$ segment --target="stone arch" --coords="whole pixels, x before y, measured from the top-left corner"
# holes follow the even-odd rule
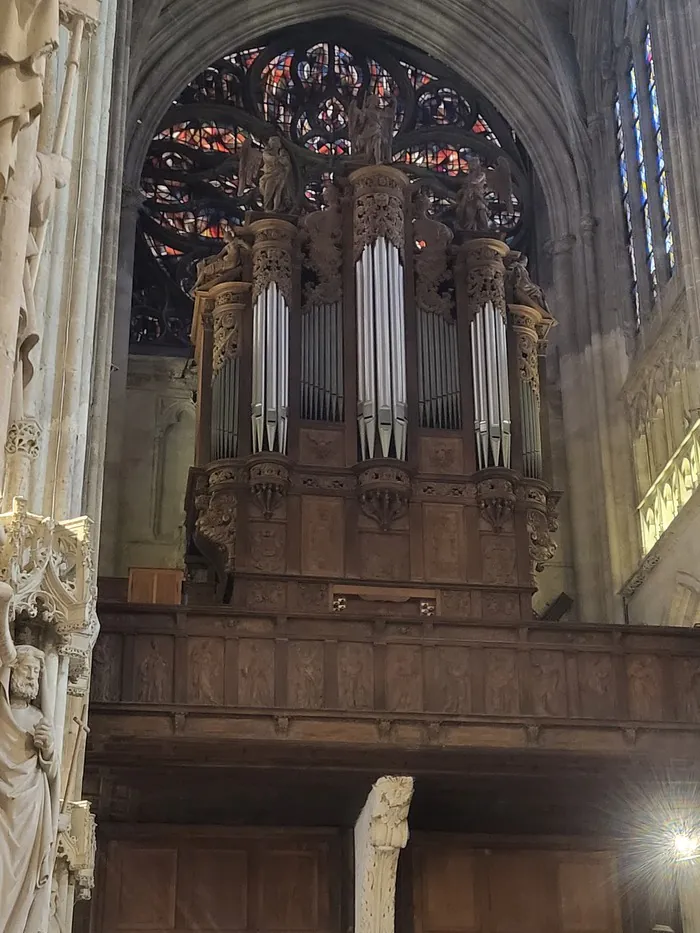
[[[158,53],[150,55],[136,82],[129,120],[130,136],[126,153],[125,184],[137,186],[142,163],[158,122],[173,99],[194,76],[219,57],[264,35],[282,28],[342,15],[361,25],[373,27],[395,37],[402,37],[446,65],[484,94],[512,125],[527,149],[544,194],[552,237],[556,240],[578,230],[581,217],[581,189],[587,182],[578,175],[567,138],[567,119],[552,71],[535,38],[497,2],[470,11],[468,20],[459,8],[431,1],[409,7],[401,0],[377,4],[370,0],[342,0],[323,5],[314,0],[259,0],[255,3],[232,4],[226,0],[206,0],[193,6],[188,0],[174,0],[149,44]]]

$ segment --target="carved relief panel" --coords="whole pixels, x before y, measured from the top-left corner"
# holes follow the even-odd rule
[[[187,698],[189,703],[207,705],[222,705],[224,701],[224,640],[216,638],[190,637],[187,641],[188,674],[187,689]]]
[[[374,705],[374,653],[371,645],[356,643],[339,643],[337,650],[338,691],[339,705],[341,709],[372,709]]]
[[[104,633],[99,636],[94,648],[92,656],[92,669],[90,691],[92,702],[106,702],[119,700],[121,696],[122,666],[122,657],[123,641],[122,636],[117,634]]]
[[[323,706],[324,696],[324,646],[322,642],[308,641],[289,642],[288,649],[288,702],[291,707],[302,709],[318,709]]]
[[[342,576],[344,571],[344,499],[328,496],[303,496],[301,508],[301,565],[303,573],[318,575]]]
[[[241,638],[238,643],[238,704],[244,707],[269,708],[274,706],[275,643],[269,640]]]
[[[467,566],[465,516],[463,507],[431,503],[423,503],[423,529],[424,565],[426,578],[441,581],[462,582],[466,580]]]
[[[173,641],[170,637],[137,635],[134,640],[134,675],[133,697],[136,702],[155,703],[170,703],[173,697],[173,656],[174,652]]]

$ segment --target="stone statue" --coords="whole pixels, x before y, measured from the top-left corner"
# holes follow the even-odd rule
[[[68,181],[70,169],[70,161],[64,157],[45,153],[37,153],[30,207],[29,229],[27,237],[17,340],[10,420],[20,422],[24,415],[24,393],[33,376],[34,368],[30,354],[40,340],[39,323],[34,300],[34,289],[38,259],[56,188],[64,187]]]
[[[8,584],[0,581],[0,930],[16,933],[44,933],[49,913],[52,856],[57,810],[57,787],[58,765],[52,726],[37,704],[44,665],[44,652],[27,645],[15,646],[10,635],[9,612],[13,591]]]
[[[208,289],[217,284],[224,282],[233,282],[242,280],[242,251],[249,251],[250,247],[238,233],[235,227],[224,231],[224,237],[225,245],[219,253],[201,260],[197,264],[197,278],[192,290],[192,294],[201,289]]]
[[[348,115],[349,131],[352,147],[353,156],[361,158],[372,164],[390,163],[392,154],[392,140],[396,111],[396,98],[392,98],[388,105],[383,106],[381,97],[375,94],[369,94],[361,107],[354,98],[349,105]]]
[[[505,259],[506,275],[505,282],[507,303],[526,306],[550,314],[544,294],[542,289],[531,280],[527,266],[527,257],[516,251],[511,251]]]
[[[475,160],[470,163],[469,170],[460,184],[457,192],[456,211],[457,226],[464,232],[488,232],[490,227],[490,214],[486,198],[487,188],[487,175],[484,167],[479,160]]]
[[[262,199],[264,211],[274,213],[290,210],[294,205],[292,165],[290,157],[284,146],[281,137],[273,136],[268,140],[262,152],[254,149],[250,139],[246,139],[241,150],[239,167],[238,194],[240,195],[258,179],[258,185]]]
[[[59,0],[4,0],[0,5],[0,199],[4,196],[9,181],[13,173],[17,150],[17,139],[20,133],[38,117],[42,110],[44,73],[46,56],[57,47],[59,31]]]

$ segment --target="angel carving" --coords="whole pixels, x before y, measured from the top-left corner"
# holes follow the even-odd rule
[[[361,107],[354,98],[350,103],[348,110],[348,127],[354,155],[367,160],[370,164],[381,164],[391,162],[392,138],[396,112],[396,98],[392,98],[388,105],[382,106],[381,98],[375,94],[369,94]]]
[[[509,163],[505,157],[500,157],[494,167],[485,168],[480,159],[470,160],[469,169],[458,190],[456,208],[457,224],[463,231],[476,232],[485,232],[490,229],[491,217],[487,199],[487,191],[493,192],[498,202],[506,206],[510,210],[512,202],[512,181]]]
[[[551,314],[547,305],[543,290],[531,280],[527,265],[528,259],[518,251],[513,251],[505,258],[506,274],[506,297],[509,304],[521,305]]]
[[[292,165],[290,157],[279,136],[272,136],[268,141],[262,151],[256,150],[250,139],[246,139],[241,150],[239,166],[238,193],[239,197],[248,187],[258,184],[263,203],[263,209],[267,212],[276,213],[291,209],[293,205],[292,182]]]

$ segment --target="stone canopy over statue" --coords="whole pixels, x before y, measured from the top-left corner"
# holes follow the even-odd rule
[[[56,790],[58,767],[52,726],[38,705],[44,676],[44,653],[33,646],[14,644],[10,634],[9,617],[13,590],[8,584],[0,581],[0,930],[15,933],[45,933],[50,901],[50,879],[57,808]]]

